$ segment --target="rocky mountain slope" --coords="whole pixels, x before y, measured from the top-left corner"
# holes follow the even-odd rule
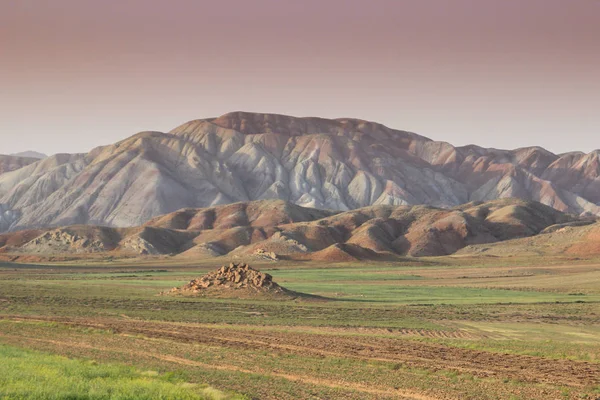
[[[487,245],[512,239],[532,236],[577,225],[594,224],[595,220],[572,216],[536,202],[528,202],[516,199],[502,199],[483,203],[470,203],[451,209],[436,208],[431,206],[409,206],[377,205],[344,212],[310,209],[279,200],[266,200],[225,205],[199,209],[185,209],[151,220],[143,226],[131,228],[113,228],[80,225],[46,230],[26,230],[0,235],[0,251],[6,255],[70,255],[109,254],[114,256],[167,255],[183,258],[203,258],[225,256],[229,258],[270,260],[287,259],[300,259],[332,261],[348,261],[360,259],[394,259],[401,256],[435,256],[452,254],[468,246]]]
[[[303,206],[336,210],[350,210],[372,205],[409,205],[426,204],[438,207],[452,207],[469,202],[514,197],[541,202],[558,210],[578,214],[600,214],[600,151],[557,155],[537,147],[512,150],[485,149],[475,146],[455,147],[447,143],[433,141],[413,133],[391,129],[376,123],[352,119],[297,118],[279,115],[235,112],[216,118],[192,121],[167,132],[143,132],[113,145],[97,148],[87,154],[53,156],[0,175],[0,231],[50,226],[89,224],[123,227],[138,226],[157,216],[185,208],[193,208],[264,199],[280,199]]]
[[[16,155],[0,155],[0,175],[4,173],[14,171],[23,167],[39,161],[38,158],[31,157],[27,157]]]

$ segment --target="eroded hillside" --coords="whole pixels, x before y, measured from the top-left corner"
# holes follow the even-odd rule
[[[90,224],[121,227],[139,226],[151,219],[184,208],[195,208],[266,199],[279,199],[302,206],[343,211],[370,206],[426,204],[437,207],[452,207],[469,202],[513,197],[541,202],[558,210],[576,214],[600,214],[600,152],[555,155],[539,147],[524,148],[511,151],[481,148],[476,146],[455,147],[447,143],[433,141],[413,133],[391,129],[376,123],[352,119],[333,120],[238,112],[211,119],[191,121],[168,132],[143,132],[113,145],[102,147],[82,155],[56,155],[0,175],[0,227],[1,231],[79,224]]]
[[[79,225],[45,230],[28,230],[0,235],[0,249],[8,259],[25,255],[81,255],[100,254],[116,256],[167,255],[186,259],[226,256],[230,258],[273,260],[286,259],[336,261],[350,261],[360,259],[395,259],[402,256],[438,256],[470,251],[484,245],[489,247],[499,242],[514,243],[515,239],[547,236],[549,232],[586,228],[579,225],[597,226],[594,221],[563,213],[542,204],[514,199],[505,199],[486,202],[470,203],[451,209],[422,206],[375,205],[345,212],[317,210],[278,200],[266,200],[240,203],[197,209],[185,209],[152,219],[141,227],[115,228]]]

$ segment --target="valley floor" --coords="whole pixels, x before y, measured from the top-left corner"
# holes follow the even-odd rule
[[[271,274],[276,282],[292,290],[327,297],[330,301],[275,301],[210,299],[157,295],[219,266],[226,261],[215,260],[199,265],[168,265],[163,259],[134,265],[67,265],[27,266],[11,264],[0,265],[0,346],[9,349],[21,348],[47,354],[67,356],[79,362],[135,366],[135,371],[156,371],[159,377],[171,374],[201,391],[206,385],[253,399],[595,399],[600,397],[600,264],[597,260],[496,258],[482,259],[450,257],[397,263],[358,263],[326,265],[314,263],[272,263],[253,266]]]

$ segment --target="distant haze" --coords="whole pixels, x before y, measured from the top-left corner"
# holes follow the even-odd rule
[[[368,119],[458,145],[473,143],[488,147],[513,148],[537,144],[557,153],[573,150],[590,151],[600,146],[600,1],[590,0],[374,0],[232,1],[170,0],[118,0],[92,1],[70,0],[19,0],[0,3],[0,154],[34,150],[45,153],[80,152],[125,138],[141,130],[168,130],[190,119],[213,117],[236,110],[278,113],[300,116],[349,117]]]

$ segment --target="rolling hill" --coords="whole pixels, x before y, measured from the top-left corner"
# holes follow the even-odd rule
[[[118,257],[133,257],[143,255],[167,255],[183,258],[200,258],[224,256],[245,259],[296,259],[300,260],[345,261],[361,259],[396,259],[403,256],[438,256],[471,251],[485,245],[487,249],[510,242],[517,238],[536,238],[579,225],[598,227],[594,219],[586,219],[563,213],[540,203],[513,199],[503,199],[487,202],[474,202],[450,209],[422,206],[375,205],[348,211],[326,211],[303,207],[280,200],[265,200],[230,204],[198,209],[185,209],[152,219],[142,226],[130,228],[117,228],[83,225],[37,230],[26,230],[0,235],[0,252],[15,257],[26,254],[42,256],[103,254]]]

